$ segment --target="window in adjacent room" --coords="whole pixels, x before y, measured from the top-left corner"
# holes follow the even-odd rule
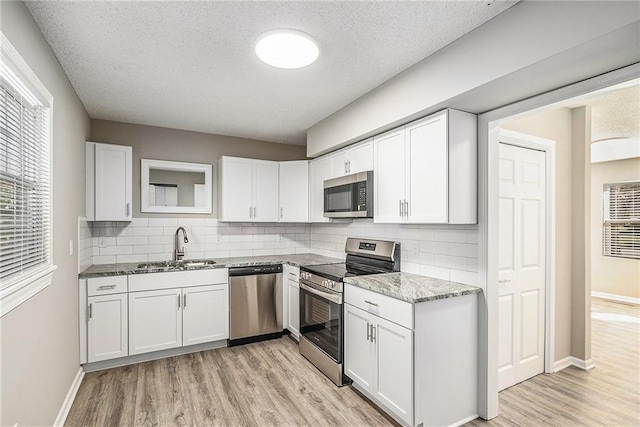
[[[51,241],[52,232],[51,221],[51,123],[53,98],[5,36],[0,33],[0,227],[0,316],[4,315],[50,284],[53,271]]]
[[[603,239],[602,243],[603,255],[609,256],[640,259],[640,181],[604,184],[603,191]]]

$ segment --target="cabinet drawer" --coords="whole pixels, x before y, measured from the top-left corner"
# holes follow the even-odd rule
[[[413,331],[413,304],[386,296],[381,294],[351,285],[345,284],[344,296],[345,302],[373,314],[395,323]]]
[[[127,275],[122,275],[120,276],[113,276],[87,279],[87,295],[89,296],[108,295],[106,294],[127,293]]]
[[[292,280],[298,281],[299,279],[299,275],[300,271],[299,267],[292,266],[290,265],[286,265],[287,279]]]
[[[204,285],[223,284],[228,283],[228,268],[221,268],[219,269],[209,269],[189,271],[181,271],[153,273],[135,274],[129,276],[129,289],[131,292],[177,288]]]

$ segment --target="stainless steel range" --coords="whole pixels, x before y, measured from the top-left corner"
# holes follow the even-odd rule
[[[344,277],[400,271],[400,243],[388,241],[352,238],[348,238],[345,246],[346,262],[340,263],[300,267],[300,353],[304,356],[337,385],[342,386],[346,380],[343,374],[343,281]]]

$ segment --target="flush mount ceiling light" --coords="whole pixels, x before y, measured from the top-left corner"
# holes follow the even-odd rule
[[[315,61],[319,54],[319,49],[315,41],[307,34],[300,31],[288,29],[274,29],[266,32],[260,35],[256,41],[255,48],[255,52],[259,59],[267,64],[278,68],[289,69],[301,68],[309,65]]]

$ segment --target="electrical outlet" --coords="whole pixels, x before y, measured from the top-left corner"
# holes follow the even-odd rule
[[[72,256],[73,256],[74,250],[74,245],[73,240],[69,240],[69,255]]]

